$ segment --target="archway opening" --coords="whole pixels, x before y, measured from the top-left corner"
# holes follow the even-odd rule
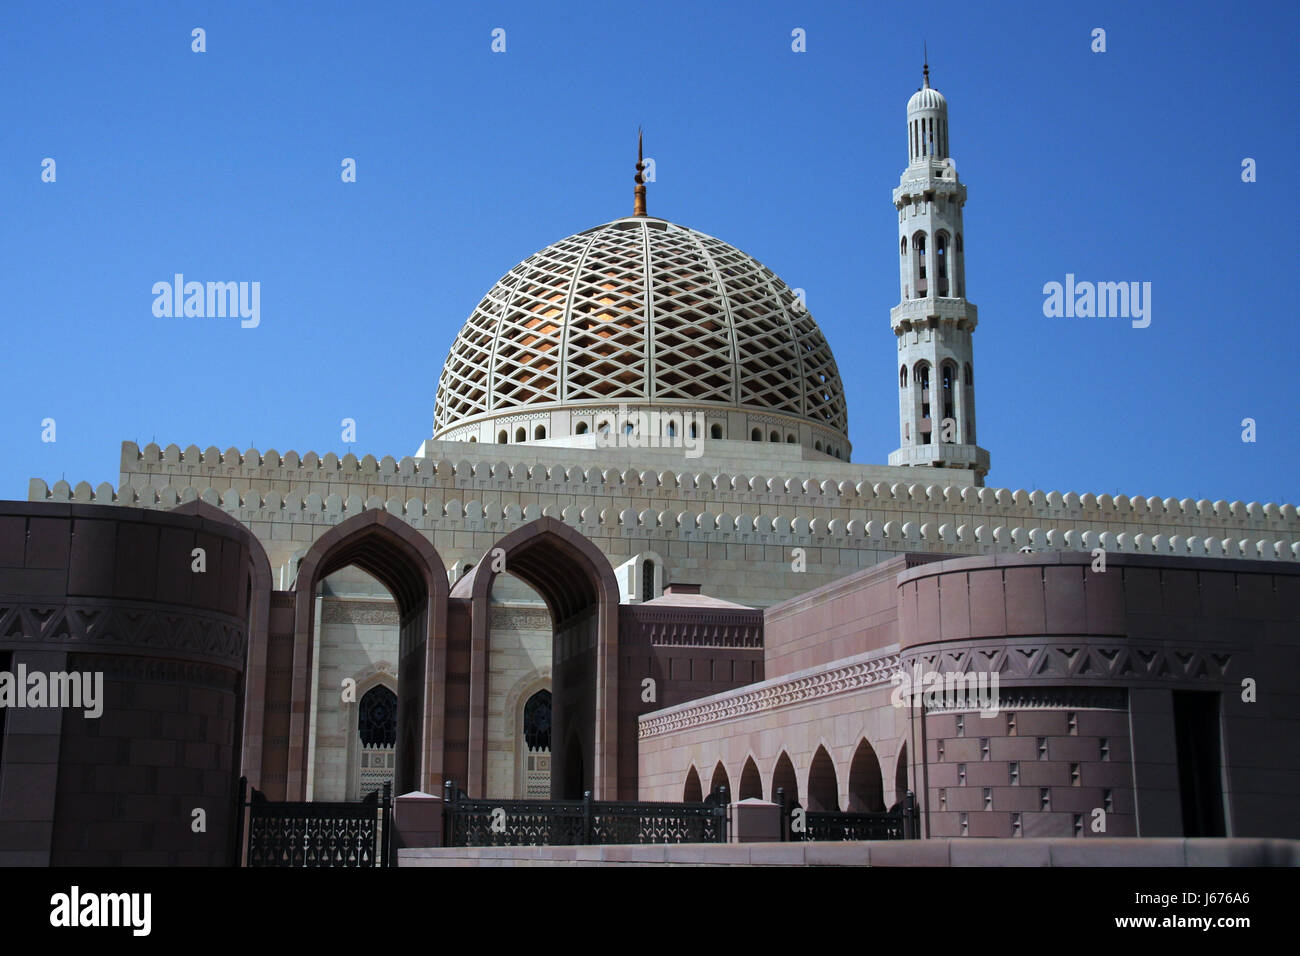
[[[613,572],[603,554],[576,530],[553,518],[545,517],[516,529],[498,542],[455,587],[454,596],[472,598],[467,792],[475,796],[504,796],[488,765],[493,669],[498,667],[491,622],[495,588],[502,575],[531,590],[549,614],[552,738],[566,742],[563,750],[553,752],[551,764],[551,796],[558,799],[578,799],[589,789],[600,799],[615,799],[622,778],[630,791],[636,769],[618,766],[616,641],[619,592]]]
[[[808,810],[820,812],[830,812],[839,810],[838,786],[836,774],[832,760],[824,747],[819,746],[813,758],[809,773],[808,796]]]
[[[703,798],[700,779],[695,767],[693,765],[689,770],[683,790],[683,802],[692,803],[702,802]]]
[[[736,798],[743,800],[752,798],[761,800],[763,796],[761,778],[757,766],[750,756],[745,762],[740,781],[740,787]]]
[[[719,787],[726,787],[729,801],[731,798],[731,788],[729,779],[723,763],[719,761],[716,766],[713,773],[710,785],[710,797],[714,797],[718,792]]]
[[[266,733],[270,739],[283,733],[289,742],[284,799],[345,799],[350,772],[322,774],[331,758],[322,746],[337,743],[338,727],[359,727],[361,700],[348,701],[339,691],[340,679],[351,678],[363,695],[371,690],[362,683],[367,668],[377,684],[386,673],[396,686],[395,722],[391,771],[397,793],[440,787],[443,765],[444,721],[431,711],[445,707],[444,668],[448,586],[445,568],[430,542],[399,519],[383,511],[369,510],[344,521],[317,540],[300,563],[295,588],[294,636],[291,661],[292,687],[287,709],[266,714]],[[325,584],[333,579],[369,588],[368,600],[344,600],[337,603],[358,616],[333,622],[321,610],[333,589]],[[376,642],[385,624],[397,640],[386,653]],[[339,648],[331,643],[337,634],[350,634],[353,643]],[[316,780],[332,782],[318,794]],[[378,707],[382,694],[371,705]]]
[[[854,812],[884,812],[883,780],[879,760],[871,744],[864,738],[856,749],[850,765],[849,778],[849,811]]]
[[[907,745],[905,741],[900,749],[895,771],[895,801],[903,801],[909,788],[908,783]]]
[[[586,777],[583,764],[583,753],[584,749],[577,735],[575,733],[569,740],[565,753],[562,770],[564,777],[561,795],[570,794],[575,794],[580,798],[586,785]]]
[[[773,773],[771,793],[775,802],[778,789],[782,790],[786,806],[790,808],[800,806],[798,785],[793,764],[786,753],[782,752],[777,761]]]

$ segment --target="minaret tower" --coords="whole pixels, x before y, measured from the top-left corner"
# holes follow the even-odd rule
[[[890,465],[972,469],[981,485],[989,469],[989,453],[977,446],[972,336],[978,321],[977,308],[966,299],[962,214],[967,188],[959,182],[955,162],[950,158],[947,102],[929,83],[928,57],[923,70],[923,87],[912,96],[907,107],[909,164],[892,196],[898,213],[901,301],[891,312],[891,324],[898,341],[897,381],[899,389],[900,447],[888,457]]]

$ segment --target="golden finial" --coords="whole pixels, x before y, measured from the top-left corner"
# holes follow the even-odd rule
[[[638,131],[638,158],[636,166],[637,171],[634,180],[637,184],[634,191],[634,216],[643,217],[647,216],[646,207],[646,190],[643,172],[645,165],[643,160],[642,141],[642,132],[639,126]]]

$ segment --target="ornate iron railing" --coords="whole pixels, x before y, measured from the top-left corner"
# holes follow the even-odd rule
[[[241,797],[246,783],[242,780],[238,820],[239,834],[243,834],[244,810],[248,811],[245,865],[251,867],[386,867],[392,865],[392,807],[391,782],[385,782],[382,793],[375,791],[360,802],[269,802],[260,791],[253,789],[246,804]]]
[[[724,843],[727,838],[727,802],[724,788],[708,802],[696,803],[593,801],[589,790],[582,800],[506,800],[468,797],[450,780],[444,787],[444,842],[446,846],[492,846],[699,843]]]
[[[887,812],[806,811],[787,802],[783,788],[777,788],[776,801],[781,808],[783,840],[788,842],[819,841],[895,840],[919,838],[919,816],[914,794],[908,790],[904,799]]]

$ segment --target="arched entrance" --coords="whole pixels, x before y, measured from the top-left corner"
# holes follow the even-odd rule
[[[448,587],[445,566],[430,542],[399,518],[385,511],[368,510],[335,526],[315,542],[300,563],[295,584],[293,670],[289,717],[289,756],[286,792],[290,800],[304,799],[306,789],[312,662],[315,644],[315,598],[320,581],[347,566],[357,566],[386,587],[398,609],[399,644],[395,763],[395,789],[398,794],[418,790],[440,792],[444,756],[446,645]]]
[[[552,739],[566,741],[565,748],[553,751],[552,776],[554,797],[580,797],[588,789],[596,799],[617,799],[621,775],[630,791],[635,765],[620,774],[617,733],[617,637],[619,592],[613,569],[598,548],[574,529],[556,519],[546,516],[521,527],[499,540],[453,588],[453,597],[471,599],[470,673],[467,794],[487,797],[486,754],[491,620],[489,603],[494,579],[503,572],[514,576],[533,589],[548,607],[552,625]]]
[[[882,773],[878,758],[870,743],[864,738],[858,745],[851,762],[849,774],[849,811],[854,812],[881,812],[885,810]]]
[[[783,751],[780,755],[774,768],[772,784],[772,799],[775,803],[777,790],[782,789],[785,803],[788,808],[800,805],[797,779],[793,764],[787,754]]]
[[[730,782],[724,764],[720,760],[716,766],[710,784],[710,795],[716,795],[719,787],[726,787],[729,795],[731,794]]]
[[[809,770],[808,787],[808,810],[820,812],[839,811],[838,788],[837,779],[833,762],[824,747],[819,746],[814,756]]]
[[[700,779],[695,767],[691,766],[687,776],[683,791],[683,802],[692,803],[697,803],[702,802],[703,797]]]
[[[743,767],[740,782],[740,789],[736,799],[743,800],[752,798],[761,800],[763,795],[760,774],[752,757],[747,757]]]

